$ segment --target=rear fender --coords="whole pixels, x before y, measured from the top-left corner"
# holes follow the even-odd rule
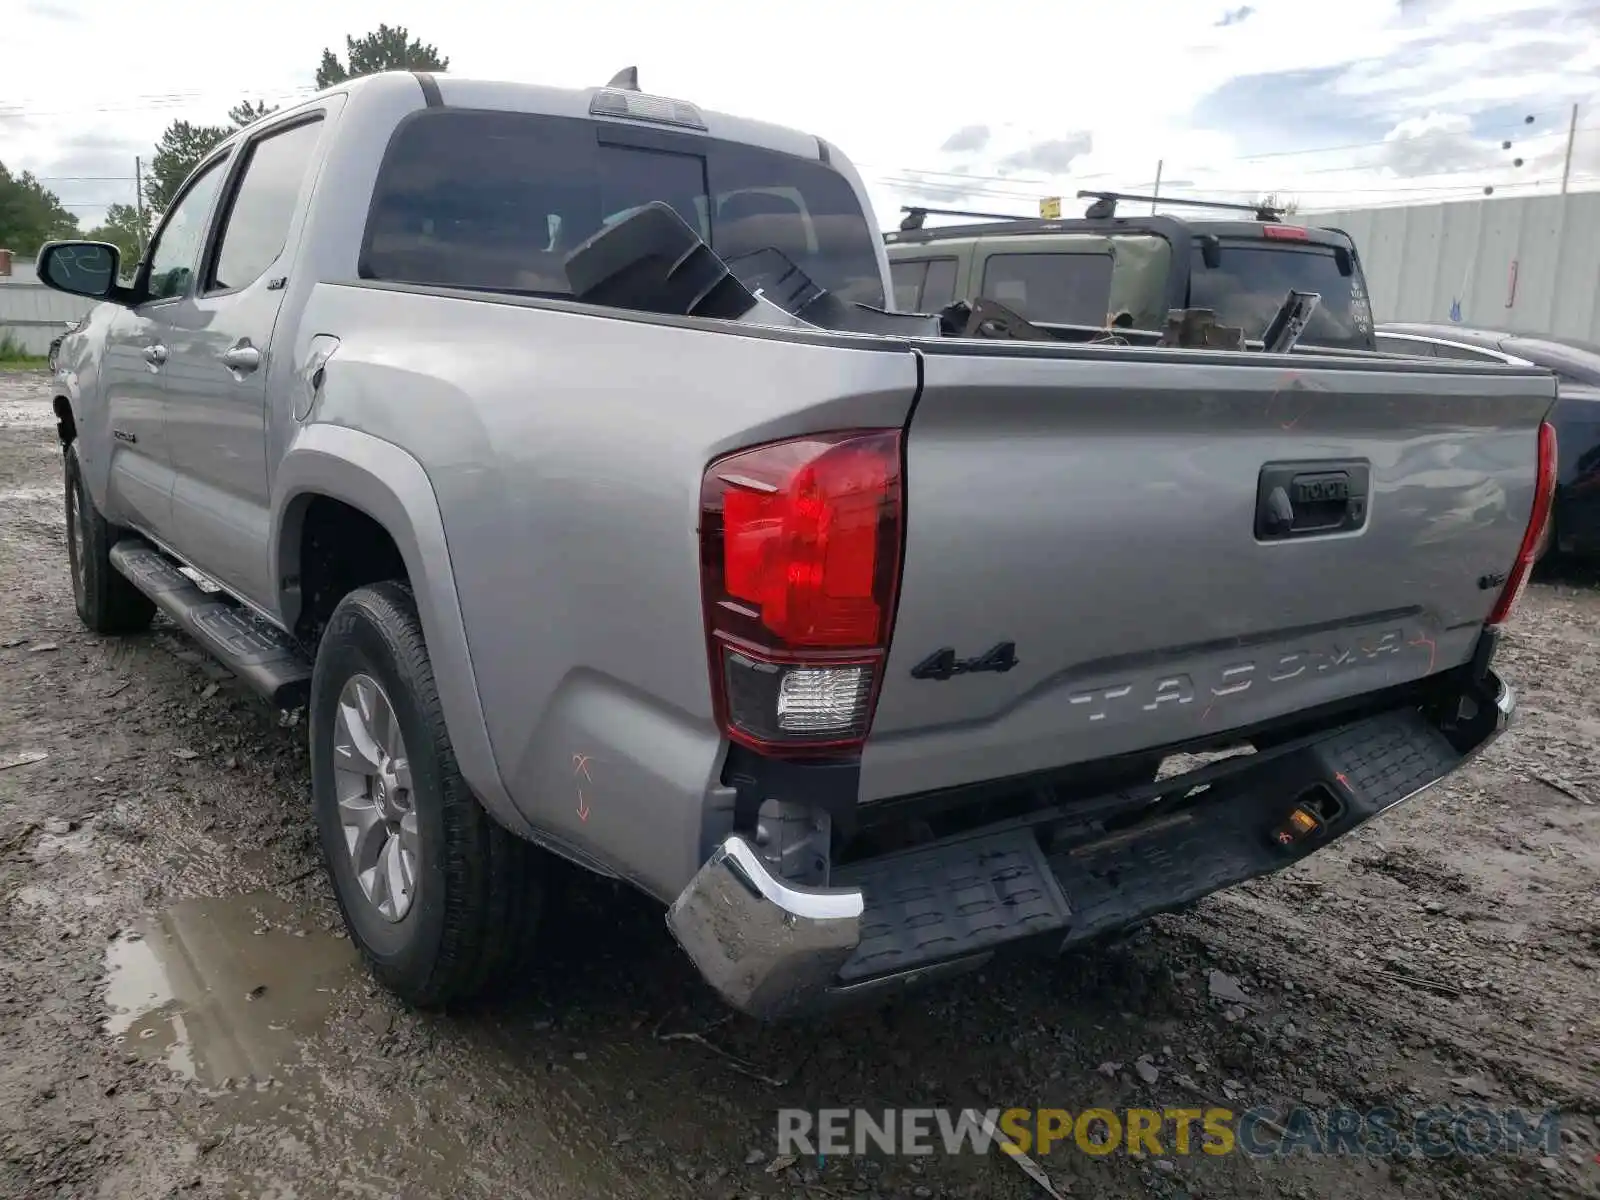
[[[303,523],[312,498],[320,496],[346,503],[380,523],[393,539],[407,568],[451,741],[463,776],[477,797],[501,824],[526,837],[534,833],[510,800],[494,758],[481,705],[437,499],[422,465],[394,443],[342,426],[318,423],[302,427],[277,469],[272,506],[273,578],[278,581],[281,618],[286,627],[294,628],[303,602],[298,583]]]

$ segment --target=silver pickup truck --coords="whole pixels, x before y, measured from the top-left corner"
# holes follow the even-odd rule
[[[937,322],[884,310],[888,266],[861,180],[838,149],[817,138],[618,86],[574,91],[397,72],[338,86],[242,130],[201,163],[162,218],[145,261],[124,280],[112,246],[56,242],[38,258],[45,283],[105,301],[61,346],[55,379],[75,606],[92,631],[139,632],[159,610],[278,706],[307,709],[315,822],[348,928],[381,980],[410,1003],[437,1006],[527,965],[554,855],[632,884],[661,903],[673,935],[731,1005],[767,1019],[865,999],[1024,951],[1055,952],[1299,859],[1437,782],[1492,741],[1514,707],[1490,660],[1544,534],[1552,484],[1554,379],[1540,371],[1333,352],[1320,355],[1012,342],[940,335]],[[682,252],[636,253],[639,214],[667,217]],[[678,283],[709,270],[675,309],[629,272]],[[706,300],[719,288],[758,303],[750,320]],[[810,281],[802,307],[772,253]]]

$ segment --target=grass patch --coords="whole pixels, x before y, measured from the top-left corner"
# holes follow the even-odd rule
[[[32,355],[8,333],[0,333],[0,371],[33,370],[44,369],[47,365],[47,357]]]

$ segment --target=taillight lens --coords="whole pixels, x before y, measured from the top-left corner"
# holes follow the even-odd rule
[[[811,435],[756,447],[716,460],[704,474],[701,503],[702,574],[713,688],[719,718],[729,738],[762,751],[781,754],[834,753],[861,745],[868,730],[890,632],[899,573],[902,521],[900,430],[873,430]]]
[[[1284,240],[1309,241],[1309,231],[1303,227],[1280,225],[1263,225],[1262,230],[1263,236],[1270,240]]]
[[[1538,434],[1538,460],[1536,488],[1530,517],[1516,558],[1501,594],[1488,618],[1487,624],[1499,624],[1507,619],[1525,589],[1533,568],[1546,541],[1556,484],[1557,468],[1557,439],[1554,427],[1548,422],[1540,424]]]

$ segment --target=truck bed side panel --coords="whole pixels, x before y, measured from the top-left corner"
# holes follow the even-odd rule
[[[904,342],[737,332],[378,287],[322,285],[302,325],[305,331],[336,330],[342,340],[313,419],[349,426],[407,447],[422,463],[437,496],[465,624],[476,683],[499,771],[514,802],[534,825],[612,863],[647,864],[637,883],[671,899],[704,859],[700,811],[718,784],[722,737],[713,720],[701,596],[698,509],[703,468],[720,453],[765,441],[828,429],[903,426],[916,392],[916,361]]]

